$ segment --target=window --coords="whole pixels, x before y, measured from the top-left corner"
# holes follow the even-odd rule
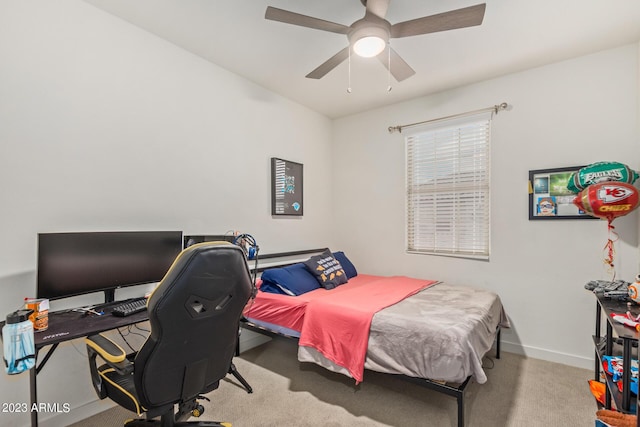
[[[490,134],[491,112],[440,121],[415,129],[406,139],[407,183],[407,252],[488,259],[490,244]]]

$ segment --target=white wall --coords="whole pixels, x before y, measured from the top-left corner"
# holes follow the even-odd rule
[[[631,45],[511,75],[337,120],[334,127],[334,199],[338,245],[352,258],[359,271],[383,274],[403,273],[463,285],[472,285],[494,290],[500,295],[512,322],[512,329],[502,334],[506,350],[521,351],[532,356],[590,368],[593,364],[592,336],[594,328],[595,298],[582,287],[591,279],[611,279],[603,267],[603,248],[608,238],[606,222],[598,220],[528,221],[528,170],[578,165],[607,160],[623,161],[636,170],[640,167],[638,92],[638,45]],[[513,108],[496,116],[492,126],[492,205],[491,258],[488,262],[404,253],[405,227],[404,191],[405,175],[403,134],[388,134],[386,126],[417,122],[495,105],[507,101]],[[638,245],[638,211],[613,222],[619,237],[615,259],[618,279],[632,280],[639,268]]]
[[[0,245],[0,314],[15,310],[24,296],[35,294],[35,237],[38,232],[127,229],[182,229],[188,233],[221,233],[233,228],[254,233],[264,252],[330,245],[345,250],[362,272],[421,276],[494,289],[501,295],[514,326],[504,337],[511,349],[535,356],[591,368],[594,298],[582,288],[587,280],[608,277],[602,267],[606,228],[602,221],[527,221],[527,170],[589,163],[601,160],[619,160],[640,168],[639,45],[628,46],[512,75],[331,122],[324,117],[269,92],[80,1],[1,0],[0,5]],[[492,256],[489,262],[404,254],[404,152],[402,135],[388,135],[387,127],[471,110],[505,101],[513,105],[512,111],[500,113],[493,124]],[[71,404],[72,415],[40,414],[56,426],[100,409],[91,390],[82,341],[63,344],[39,376],[40,401]],[[305,216],[296,220],[270,217],[269,159],[275,155],[305,164]],[[614,222],[620,236],[616,255],[618,278],[631,279],[639,269],[638,212]],[[0,402],[28,402],[27,376],[0,376]],[[27,426],[29,414],[1,414],[0,426]]]
[[[54,231],[179,229],[189,233],[221,234],[232,228],[254,234],[263,253],[332,245],[330,192],[331,168],[331,123],[327,118],[261,88],[79,0],[49,2],[29,0],[0,1],[0,6],[0,276],[0,312],[2,316],[20,306],[23,297],[35,295],[36,233]],[[51,403],[70,403],[75,418],[96,410],[82,340],[61,345],[39,376],[39,401]],[[304,163],[305,215],[301,218],[273,218],[270,213],[270,160],[272,156]],[[28,402],[28,376],[0,376],[0,402]],[[0,414],[1,426],[21,426],[29,424],[29,414]],[[49,425],[63,425],[73,419],[59,417]],[[42,421],[55,414],[41,414]]]

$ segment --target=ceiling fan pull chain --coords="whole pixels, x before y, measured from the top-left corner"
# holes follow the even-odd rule
[[[392,90],[391,81],[391,52],[390,43],[387,43],[388,59],[388,83],[387,92],[389,92]]]
[[[348,61],[348,84],[347,93],[351,93],[352,92],[351,83],[351,48],[349,48]]]

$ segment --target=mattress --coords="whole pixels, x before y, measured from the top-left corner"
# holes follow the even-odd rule
[[[371,322],[364,368],[382,373],[401,374],[418,378],[460,383],[472,375],[478,383],[486,382],[486,375],[482,367],[482,359],[492,346],[495,339],[498,327],[509,327],[509,322],[498,295],[490,291],[476,288],[438,283],[374,314]],[[260,292],[247,316],[250,322],[290,336],[299,336],[303,324],[306,305],[315,297],[305,294],[295,297]],[[329,370],[351,376],[346,368],[335,364],[311,347],[300,346],[298,350],[298,360],[317,364]],[[376,280],[377,276],[359,275],[349,280],[355,286],[366,286],[368,281]],[[339,291],[339,287],[329,292]]]

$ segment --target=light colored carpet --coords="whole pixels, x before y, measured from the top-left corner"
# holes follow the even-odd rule
[[[249,395],[231,375],[222,381],[219,388],[207,395],[212,402],[202,402],[206,410],[200,420],[229,421],[236,427],[288,426],[305,427],[434,426],[457,427],[457,410],[456,399],[394,377],[366,371],[363,383],[356,387],[353,380],[339,374],[332,373],[312,364],[298,362],[295,341],[277,339],[244,353],[233,362],[255,391]],[[465,391],[465,414],[467,427],[576,427],[593,426],[595,422],[596,403],[590,393],[587,381],[593,375],[591,371],[524,357],[503,351],[501,359],[485,358],[484,363],[488,378],[487,383],[480,385],[472,381]],[[125,419],[133,418],[134,414],[119,408],[114,408],[73,425],[73,427],[90,427],[121,426]]]

